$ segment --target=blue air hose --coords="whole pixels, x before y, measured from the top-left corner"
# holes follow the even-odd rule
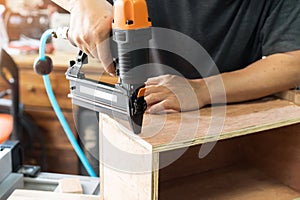
[[[76,140],[58,104],[52,89],[51,83],[48,75],[43,75],[44,84],[46,89],[47,94],[53,108],[63,128],[70,142],[79,158],[89,175],[93,177],[97,177],[97,176],[87,159],[79,145]],[[51,29],[50,29],[46,31],[45,31],[42,36],[40,41],[39,52],[39,60],[41,61],[45,61],[46,59],[45,52],[46,42],[49,37],[53,34],[55,30]]]

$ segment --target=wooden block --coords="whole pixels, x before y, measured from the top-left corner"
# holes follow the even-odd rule
[[[61,193],[72,193],[83,194],[83,190],[79,179],[77,178],[63,178],[65,179],[60,179],[59,182],[59,188]]]
[[[290,90],[278,93],[277,95],[276,93],[276,96],[282,99],[284,99],[292,102],[298,105],[300,105],[300,91],[295,89],[291,90]]]
[[[77,194],[66,194],[51,192],[47,191],[43,191],[23,190],[15,190],[12,194],[8,199],[9,200],[35,200],[39,199],[48,200],[90,200],[99,200],[100,197],[98,196],[89,195]]]

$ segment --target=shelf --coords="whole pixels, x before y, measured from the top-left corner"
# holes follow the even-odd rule
[[[211,199],[218,200],[271,200],[291,200],[300,197],[300,193],[282,184],[276,180],[269,177],[257,169],[249,167],[240,167],[232,166],[229,167],[211,171],[204,173],[164,182],[161,182],[159,188],[160,200],[180,200],[184,199],[193,200],[197,200],[202,199],[207,200]]]

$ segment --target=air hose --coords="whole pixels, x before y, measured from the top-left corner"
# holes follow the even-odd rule
[[[64,130],[68,138],[76,153],[89,175],[93,177],[97,177],[97,176],[87,159],[79,145],[76,140],[58,104],[52,89],[51,83],[48,75],[52,70],[53,67],[52,64],[51,58],[45,55],[46,47],[46,43],[49,37],[56,33],[54,29],[50,29],[46,31],[45,31],[42,36],[40,40],[39,52],[39,56],[37,60],[35,61],[34,68],[35,72],[41,75],[42,75],[47,94],[51,104]]]

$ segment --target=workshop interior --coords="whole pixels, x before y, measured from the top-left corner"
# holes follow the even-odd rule
[[[100,61],[87,55],[68,40],[69,12],[49,0],[0,0],[0,192],[0,200],[31,199],[98,199],[127,200],[228,199],[265,199],[300,200],[300,154],[299,145],[300,99],[299,89],[286,91],[258,100],[227,105],[223,115],[212,116],[212,113],[222,111],[222,105],[218,105],[216,109],[207,107],[200,111],[190,111],[182,114],[151,115],[146,113],[145,86],[147,79],[162,72],[156,72],[148,66],[150,46],[153,32],[151,18],[148,14],[146,0],[115,0],[110,45],[117,76],[111,76],[104,69]],[[214,118],[222,124],[221,135],[213,135],[215,129],[210,127]],[[129,153],[113,152],[110,143]],[[151,169],[129,173],[135,166]],[[174,154],[176,158],[173,163],[168,163]],[[136,9],[128,9],[128,1]],[[151,135],[152,130],[158,131],[158,135]],[[125,20],[124,16],[131,16],[131,20]],[[138,70],[132,70],[137,66],[144,66]],[[193,120],[199,122],[195,127]],[[204,157],[203,152],[210,151]],[[211,131],[211,135],[203,133]],[[181,125],[184,120],[186,125]],[[109,166],[114,162],[115,166]]]
[[[69,13],[50,1],[23,1],[0,1],[0,39],[1,43],[0,64],[0,169],[0,200],[7,199],[14,189],[31,188],[43,190],[58,190],[60,180],[73,178],[84,182],[84,191],[88,194],[99,194],[99,180],[95,177],[99,177],[98,140],[98,127],[97,112],[83,107],[75,107],[67,96],[69,84],[66,78],[62,76],[68,67],[69,61],[77,57],[78,49],[64,39],[54,42],[51,37],[46,39],[44,49],[39,50],[41,37],[45,31],[59,27],[67,27],[69,22]],[[38,57],[40,50],[49,55],[62,54],[60,68],[66,68],[59,72],[61,77],[56,80],[56,87],[59,91],[58,83],[64,84],[66,90],[61,92],[66,104],[59,108],[62,117],[65,113],[69,121],[63,120],[71,135],[67,136],[51,106],[46,93],[39,93],[40,88],[45,91],[41,76],[36,74],[33,69],[33,63],[29,63],[30,68],[24,67],[24,63],[16,61],[15,57]],[[79,139],[77,131],[82,133]],[[72,146],[70,140],[77,144]],[[85,178],[90,175],[95,178]],[[43,94],[46,98],[40,99]],[[80,152],[78,157],[75,152]],[[70,60],[64,58],[69,56]],[[85,160],[80,163],[80,159]],[[72,137],[69,141],[68,137]]]
[[[88,72],[83,71],[84,65],[89,65],[90,60],[85,53],[72,45],[67,39],[69,18],[68,13],[50,1],[22,1],[15,3],[9,2],[1,4],[1,76],[3,80],[3,91],[1,91],[1,150],[3,159],[8,162],[1,162],[6,165],[1,186],[10,183],[9,187],[2,187],[0,199],[5,199],[16,188],[31,188],[45,190],[54,187],[53,191],[62,190],[63,179],[72,178],[84,182],[87,176],[93,177],[83,186],[85,194],[99,194],[99,140],[98,134],[99,130],[98,113],[103,113],[127,121],[134,134],[141,134],[143,116],[147,106],[144,97],[145,90],[144,85],[147,78],[147,73],[137,78],[137,74],[131,72],[131,67],[149,63],[148,49],[133,51],[139,45],[147,46],[151,37],[151,21],[147,14],[147,7],[145,2],[140,6],[141,12],[137,12],[134,19],[142,23],[125,22],[133,25],[129,30],[122,25],[122,17],[115,17],[113,24],[113,32],[114,52],[119,55],[115,62],[118,81],[113,80],[102,82],[100,76],[95,79],[89,78]],[[57,70],[56,60],[52,61],[51,54],[62,54],[61,68],[70,64],[65,71],[65,80],[58,80],[64,82],[70,82],[66,86],[71,91],[61,91],[67,95],[61,96],[69,105],[63,107],[59,106],[54,90],[63,88],[52,88],[50,73]],[[36,56],[32,69],[34,73],[27,71],[43,81],[37,85],[30,83],[29,88],[22,88],[20,67],[21,63],[16,63],[14,57],[20,56]],[[38,91],[43,87],[49,99],[43,99],[47,102],[39,102],[40,95]],[[24,89],[32,95],[29,105],[23,102],[29,94],[22,96]],[[12,182],[11,174],[18,174],[18,180]],[[119,6],[114,9],[123,12],[123,6]],[[65,59],[65,55],[74,55],[70,60]],[[69,117],[67,121],[64,112]],[[96,65],[101,66],[98,60]],[[44,110],[48,116],[44,116]]]

